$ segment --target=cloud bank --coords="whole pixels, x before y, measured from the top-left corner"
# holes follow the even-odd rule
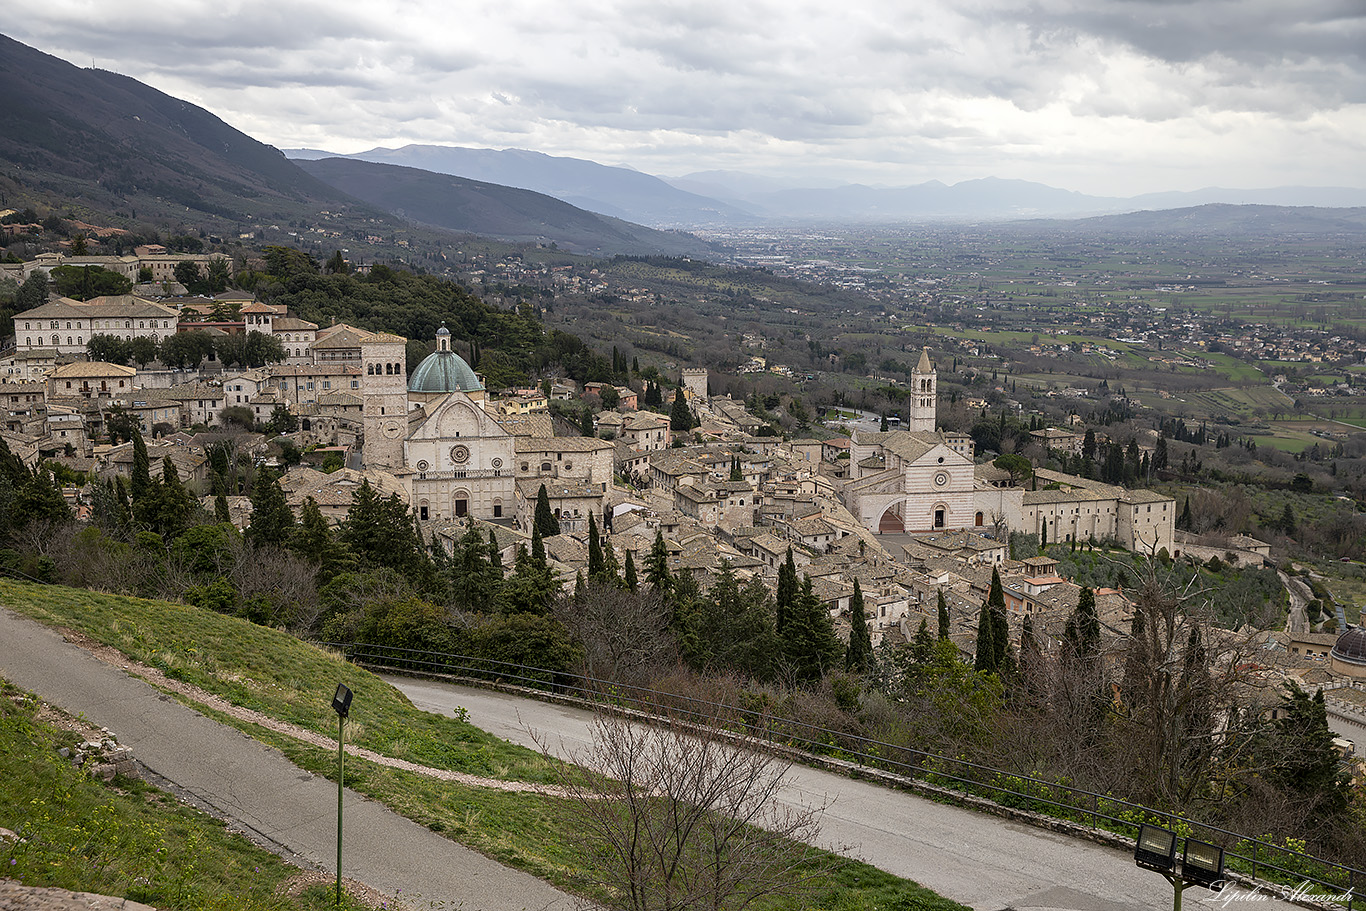
[[[1208,186],[1363,185],[1366,138],[1366,11],[1357,0],[1044,0],[927,0],[913,4],[860,0],[841,4],[760,0],[584,0],[571,4],[524,0],[479,4],[429,0],[276,0],[100,0],[51,0],[11,27],[10,36],[77,64],[115,70],[205,107],[271,145],[350,151],[412,143],[524,148],[671,175],[714,169],[742,170],[807,181],[900,185],[991,176],[1037,180],[1070,189],[1113,195]]]

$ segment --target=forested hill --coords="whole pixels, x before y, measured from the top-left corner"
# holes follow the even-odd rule
[[[454,348],[485,376],[490,387],[497,388],[528,383],[533,374],[548,366],[559,365],[568,376],[580,381],[611,380],[611,361],[588,348],[577,336],[558,330],[547,331],[532,308],[515,311],[493,308],[453,281],[377,266],[367,275],[323,274],[316,263],[297,250],[273,246],[267,250],[267,272],[241,276],[264,302],[287,305],[292,313],[323,327],[340,322],[375,331],[392,332],[409,338],[410,362],[433,347],[436,331],[444,323],[451,332]]]
[[[336,189],[304,172],[275,149],[250,137],[203,109],[125,76],[98,69],[83,69],[0,34],[0,159],[6,163],[6,176],[30,192],[80,200],[82,206],[111,212],[129,206],[147,215],[179,209],[231,219],[281,215],[356,203]]]
[[[350,196],[379,207],[406,220],[458,232],[467,232],[521,242],[555,243],[564,250],[595,255],[638,254],[705,255],[712,252],[709,245],[693,235],[656,230],[608,216],[593,213],[540,193],[406,167],[341,158],[297,162],[301,168]]]

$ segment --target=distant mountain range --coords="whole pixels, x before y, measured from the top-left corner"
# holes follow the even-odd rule
[[[379,148],[344,156],[308,149],[285,150],[286,155],[296,160],[334,157],[405,166],[489,183],[535,191],[597,213],[657,227],[672,227],[755,221],[753,216],[740,208],[675,187],[661,179],[626,168],[607,166],[586,160],[554,156],[518,149],[499,150],[410,144],[398,149]]]
[[[350,196],[378,206],[406,220],[435,227],[522,242],[553,243],[566,250],[597,255],[630,254],[707,255],[711,247],[690,234],[664,232],[584,210],[541,193],[407,167],[344,158],[298,160],[300,168]]]
[[[1085,217],[1139,211],[1197,207],[1210,204],[1339,207],[1366,206],[1366,190],[1349,188],[1285,187],[1255,190],[1212,188],[1186,192],[1155,193],[1126,198],[1094,196],[1022,180],[984,178],[948,185],[936,180],[908,187],[879,187],[856,184],[803,188],[771,177],[732,171],[699,172],[676,178],[653,177],[631,169],[516,149],[499,150],[410,144],[398,149],[377,148],[340,157],[418,167],[431,171],[533,190],[592,211],[658,227],[739,227],[774,221],[845,221],[866,223],[946,220],[1002,220]],[[294,159],[331,157],[330,153],[306,149],[286,149],[285,154]]]
[[[258,224],[318,221],[323,211],[353,215],[358,226],[397,225],[402,220],[495,238],[553,243],[569,251],[596,254],[704,254],[711,248],[695,237],[651,229],[578,209],[550,196],[403,168],[384,168],[359,162],[312,162],[307,171],[273,147],[256,141],[202,108],[170,96],[126,76],[95,69],[83,69],[0,34],[0,194],[6,206],[49,205],[102,224],[165,224],[179,231],[190,224],[230,233]]]

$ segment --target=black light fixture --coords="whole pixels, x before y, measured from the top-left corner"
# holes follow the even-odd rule
[[[332,706],[339,716],[346,717],[349,715],[349,708],[352,701],[353,695],[351,690],[343,684],[339,683],[335,692],[332,702]]]
[[[1177,833],[1155,825],[1141,824],[1135,846],[1135,862],[1137,866],[1161,873],[1174,887],[1174,911],[1181,911],[1183,890],[1189,885],[1196,885],[1217,892],[1222,888],[1224,876],[1224,852],[1222,846],[1186,838],[1179,872],[1176,863]]]
[[[1187,883],[1201,886],[1212,891],[1217,891],[1221,888],[1224,877],[1224,851],[1222,847],[1188,838],[1185,843],[1182,866],[1182,877]]]
[[[1140,867],[1166,874],[1173,873],[1176,868],[1176,833],[1154,825],[1144,824],[1140,826],[1135,848],[1135,862]]]
[[[332,707],[338,716],[338,782],[337,825],[336,903],[339,907],[341,903],[342,881],[343,807],[344,785],[344,726],[353,697],[352,691],[343,684],[339,683],[333,697]]]

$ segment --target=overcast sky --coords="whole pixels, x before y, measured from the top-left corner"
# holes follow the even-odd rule
[[[114,70],[201,105],[252,136],[279,147],[311,147],[346,153],[413,143],[527,149],[627,166],[665,176],[715,169],[741,170],[808,182],[901,185],[992,176],[1033,180],[1084,192],[1115,195],[1206,187],[1366,186],[1366,4],[1361,0],[688,0],[272,0],[42,0],[2,27],[11,37],[80,65]]]

